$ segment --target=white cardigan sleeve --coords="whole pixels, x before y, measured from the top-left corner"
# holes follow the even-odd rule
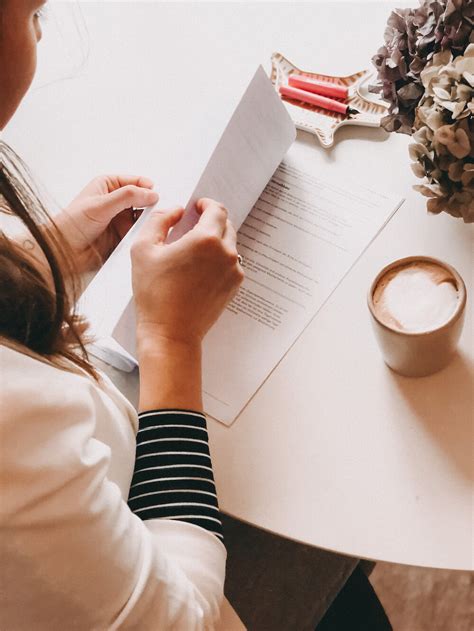
[[[141,521],[127,506],[117,485],[108,479],[110,448],[94,437],[97,409],[94,386],[87,378],[63,372],[57,383],[48,383],[34,372],[21,375],[10,375],[2,387],[0,426],[1,430],[0,499],[2,587],[1,606],[2,628],[12,631],[72,630],[101,631],[118,629],[198,631],[215,627],[223,597],[226,552],[217,536],[193,524],[167,520]]]

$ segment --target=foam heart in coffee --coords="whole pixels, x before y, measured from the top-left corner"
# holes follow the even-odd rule
[[[459,292],[454,277],[447,269],[439,265],[425,261],[415,261],[389,270],[378,282],[373,294],[373,302],[376,315],[384,324],[402,331],[417,333],[433,330],[442,326],[449,321],[456,310],[459,299]]]

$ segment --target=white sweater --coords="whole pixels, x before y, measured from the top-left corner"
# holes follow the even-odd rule
[[[218,538],[200,526],[169,519],[142,520],[129,509],[127,501],[135,460],[135,439],[138,421],[136,411],[106,377],[102,375],[100,385],[79,370],[58,368],[39,358],[2,345],[0,351],[1,406],[0,411],[0,628],[4,631],[102,631],[119,629],[192,631],[219,629],[230,631],[244,627],[223,597],[226,549]]]

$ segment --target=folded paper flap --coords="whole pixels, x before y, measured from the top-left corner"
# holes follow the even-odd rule
[[[195,210],[195,204],[198,199],[205,197],[216,199],[228,209],[230,219],[236,230],[238,230],[296,137],[296,129],[261,65],[255,74],[216,146],[202,175],[187,205],[184,217],[170,234],[169,241],[175,241],[195,225],[199,218]]]

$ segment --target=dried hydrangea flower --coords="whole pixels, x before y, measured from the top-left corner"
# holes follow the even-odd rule
[[[440,143],[446,145],[455,141],[455,135],[454,131],[450,125],[444,125],[436,129],[434,136],[435,140]]]
[[[414,188],[428,198],[427,207],[431,213],[447,212],[455,217],[462,217],[465,222],[474,222],[474,44],[469,44],[463,55],[455,57],[447,51],[435,54],[430,64],[422,71],[420,76],[425,92],[418,106],[414,123],[413,143],[409,147],[410,156],[413,161],[412,170],[417,177],[425,179],[423,183]]]
[[[418,9],[397,9],[392,12],[388,20],[384,36],[384,44],[372,59],[378,73],[378,83],[370,88],[371,92],[379,93],[389,104],[389,114],[382,119],[382,127],[390,132],[412,133],[416,109],[424,92],[421,82],[420,75],[435,53],[445,50],[450,51],[454,57],[462,54],[469,43],[474,43],[473,27],[474,21],[474,0],[421,0]],[[463,101],[462,91],[457,100],[459,102]]]

